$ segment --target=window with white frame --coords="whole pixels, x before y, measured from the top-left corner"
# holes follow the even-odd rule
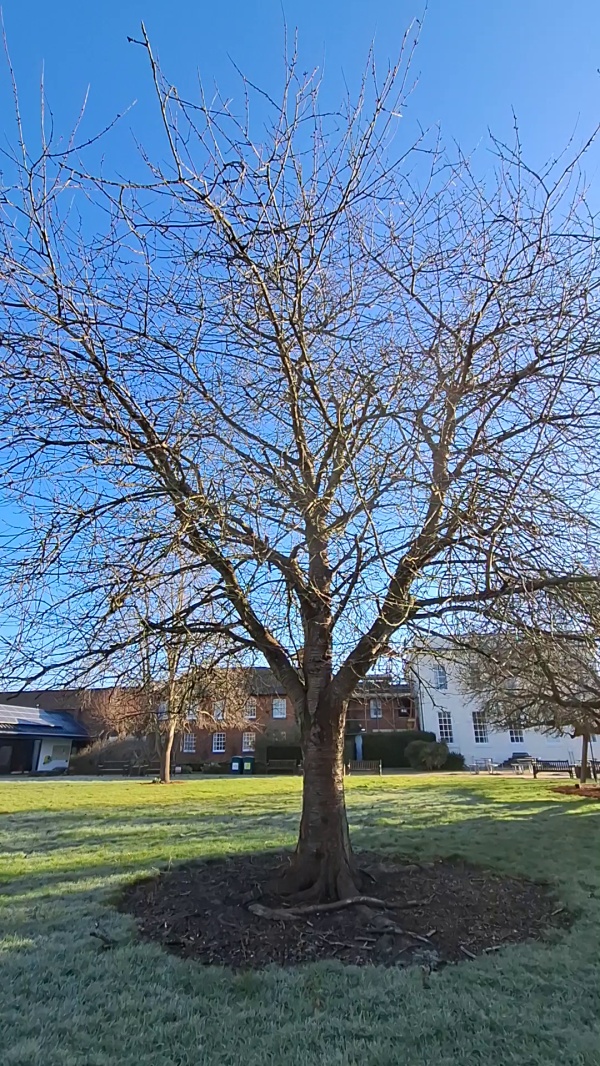
[[[447,673],[445,665],[435,663],[433,670],[433,684],[436,689],[441,690],[447,690],[448,686]]]
[[[167,701],[163,700],[159,702],[157,709],[157,717],[159,721],[164,721],[168,716],[168,705]]]
[[[454,739],[453,734],[453,729],[452,718],[450,712],[442,710],[438,712],[438,729],[440,742],[453,743]]]
[[[189,722],[196,722],[198,717],[198,705],[195,703],[191,703],[189,707],[186,714],[186,720]]]
[[[222,720],[224,717],[225,701],[221,700],[213,702],[213,716],[216,721]]]
[[[196,738],[195,734],[191,733],[184,733],[181,749],[183,753],[194,753],[196,750]]]
[[[488,725],[484,713],[479,711],[473,711],[472,715],[475,743],[485,744],[489,742]]]
[[[255,748],[255,736],[254,732],[244,732],[242,736],[242,752],[247,753],[254,752]]]
[[[212,744],[212,753],[224,753],[226,749],[226,733],[213,733]]]
[[[273,698],[272,709],[272,714],[273,718],[284,719],[287,717],[286,698]]]
[[[245,718],[251,720],[256,719],[257,715],[257,702],[255,698],[250,698],[246,701],[245,708]]]
[[[381,719],[383,716],[383,712],[382,701],[380,697],[374,697],[369,700],[370,710],[370,717],[373,719]]]
[[[511,744],[524,744],[524,732],[523,728],[517,725],[513,725],[509,730],[509,736]]]

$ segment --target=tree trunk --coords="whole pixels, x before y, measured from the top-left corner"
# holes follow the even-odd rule
[[[344,704],[336,704],[324,699],[319,702],[315,716],[311,718],[305,710],[303,717],[302,742],[304,762],[303,803],[298,843],[291,867],[282,882],[282,890],[319,902],[338,900],[360,893],[361,879],[352,854],[344,797],[344,766],[343,761],[346,709]]]
[[[171,783],[171,762],[172,752],[175,734],[175,722],[168,724],[166,733],[161,735],[160,756],[160,779],[161,783]]]
[[[582,736],[582,743],[581,760],[579,781],[581,786],[585,785],[588,777],[588,753],[589,735],[585,732]]]

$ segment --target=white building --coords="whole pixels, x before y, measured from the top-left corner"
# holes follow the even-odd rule
[[[578,762],[580,741],[567,735],[551,735],[532,729],[495,730],[489,725],[476,700],[464,689],[455,651],[444,654],[444,643],[440,640],[427,647],[413,650],[409,658],[408,668],[412,676],[412,682],[421,728],[432,732],[453,751],[462,753],[468,766],[485,759],[500,764],[516,755],[527,754],[541,760],[567,760],[571,763]]]

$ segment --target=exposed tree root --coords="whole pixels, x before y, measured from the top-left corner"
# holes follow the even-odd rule
[[[275,908],[267,907],[259,903],[251,903],[247,909],[259,917],[275,920],[292,920],[313,914],[334,911],[355,905],[362,905],[381,908],[388,907],[385,902],[374,897],[359,895],[331,902],[309,904],[287,908]]]
[[[362,895],[362,879],[351,863],[339,862],[323,862],[312,856],[304,858],[300,862],[296,854],[294,861],[279,880],[276,890],[281,895],[294,897],[294,904],[321,905],[331,902],[344,902]]]
[[[402,904],[388,903],[376,897],[361,895],[356,895],[345,899],[324,903],[316,903],[284,908],[278,908],[268,907],[256,902],[250,903],[247,910],[259,917],[274,920],[292,920],[313,914],[336,911],[351,906],[363,906],[367,908],[392,909],[403,909],[418,905],[418,901],[412,901]],[[370,912],[366,911],[366,917],[371,917]]]

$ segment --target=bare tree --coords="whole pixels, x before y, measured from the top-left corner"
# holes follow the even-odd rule
[[[173,748],[176,737],[194,729],[214,731],[249,727],[244,716],[248,697],[248,672],[242,668],[209,659],[206,647],[191,646],[180,636],[163,641],[162,668],[156,671],[162,680],[152,682],[143,692],[149,708],[149,718],[153,726],[157,749],[160,759],[160,781],[170,783]]]
[[[588,774],[588,752],[592,735],[600,731],[600,619],[597,591],[585,588],[572,590],[553,590],[533,600],[521,597],[511,604],[511,609],[500,620],[495,612],[491,623],[496,627],[456,639],[450,654],[457,658],[465,686],[477,699],[490,723],[500,728],[534,728],[547,733],[562,732],[581,739],[582,747],[580,781],[585,784]]]
[[[292,55],[279,103],[241,79],[241,99],[184,99],[165,78],[142,28],[168,160],[148,160],[145,182],[89,173],[85,145],[62,149],[44,139],[39,152],[29,154],[21,132],[12,164],[15,180],[3,188],[0,245],[2,399],[5,487],[30,517],[4,558],[6,607],[20,612],[21,628],[9,660],[27,676],[68,665],[93,645],[102,603],[131,599],[159,560],[181,559],[213,606],[186,613],[189,632],[216,633],[264,657],[294,703],[304,751],[303,806],[297,850],[281,888],[325,900],[355,894],[361,878],[351,850],[344,800],[343,744],[347,699],[372,666],[412,627],[435,627],[526,590],[530,594],[596,580],[597,540],[593,501],[598,478],[594,439],[598,426],[598,265],[593,221],[586,206],[578,156],[534,173],[523,161],[520,148],[495,143],[496,169],[479,182],[468,159],[449,160],[433,138],[401,144],[410,47],[381,80],[371,67],[356,100],[347,99],[336,113],[319,105],[319,79],[299,74]]]
[[[110,669],[120,683],[100,701],[104,710],[122,729],[153,737],[160,764],[160,781],[170,784],[173,749],[176,738],[192,729],[217,730],[247,727],[245,713],[249,690],[249,671],[241,664],[225,634],[201,632],[201,622],[208,624],[206,616],[199,613],[199,600],[203,603],[205,589],[199,597],[199,587],[189,580],[183,560],[180,556],[176,567],[165,572],[148,574],[132,602],[123,588],[118,604],[110,604],[99,635],[95,625],[88,635],[88,645],[80,654],[78,670]],[[196,618],[191,630],[186,619],[192,607]],[[137,583],[137,575],[131,570],[126,584]],[[93,694],[90,700],[92,706],[98,706]]]
[[[137,689],[123,687],[119,685],[108,685],[104,688],[82,689],[82,708],[92,736],[103,739],[112,736],[124,737],[128,735],[145,736],[148,730],[147,717]]]

